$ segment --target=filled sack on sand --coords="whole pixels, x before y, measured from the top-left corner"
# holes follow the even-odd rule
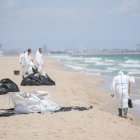
[[[74,110],[79,111],[89,110],[92,109],[92,106],[88,107],[73,106],[69,107],[61,107],[53,101],[50,99],[50,95],[49,92],[41,91],[35,91],[31,92],[18,92],[14,93],[10,92],[9,94],[14,104],[14,113],[17,114],[25,114],[37,112],[39,113],[46,112],[55,112],[53,113],[61,112],[65,112]],[[8,111],[7,113],[9,113]]]
[[[37,85],[35,86],[44,85],[55,85],[55,83],[47,74],[43,75],[39,73],[34,73],[30,74],[22,80],[21,85],[23,86],[25,86],[30,85],[28,86]]]
[[[9,79],[3,79],[1,80],[0,81],[0,95],[5,94],[7,94],[9,92],[18,92],[19,90],[18,86],[11,80]]]
[[[26,114],[36,112],[51,112],[59,110],[60,108],[56,103],[51,100],[48,92],[40,91],[34,91],[32,92],[12,92],[14,93],[10,92],[9,94],[14,104],[14,110],[15,114]]]

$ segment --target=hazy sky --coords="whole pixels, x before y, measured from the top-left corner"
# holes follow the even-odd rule
[[[140,43],[140,0],[0,0],[0,42],[4,49],[20,49],[25,50],[29,48],[35,49],[44,45],[42,44],[46,44],[49,49],[77,48],[116,48],[135,48],[136,44]]]

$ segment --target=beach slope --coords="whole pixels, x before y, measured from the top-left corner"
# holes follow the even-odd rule
[[[100,77],[86,75],[81,73],[73,72],[64,70],[59,62],[52,61],[47,59],[45,63],[45,67],[46,71],[51,78],[56,82],[56,86],[26,86],[24,87],[20,86],[21,79],[21,75],[14,75],[12,71],[20,69],[20,66],[17,57],[0,57],[0,79],[9,78],[15,82],[19,87],[22,92],[27,91],[41,90],[42,91],[49,91],[51,94],[51,99],[55,102],[61,106],[83,106],[87,107],[89,106],[93,106],[93,109],[86,111],[76,111],[53,113],[36,113],[20,115],[16,115],[7,117],[0,117],[0,140],[15,140],[13,139],[22,140],[71,140],[130,140],[134,139],[136,140],[140,140],[140,127],[133,124],[135,120],[131,119],[130,115],[128,119],[120,118],[115,114],[107,112],[104,109],[110,101],[114,102],[115,100],[110,97],[110,92],[102,87],[100,86],[106,81]],[[12,107],[12,102],[9,103],[9,98],[8,94],[0,96],[0,109],[4,109]]]

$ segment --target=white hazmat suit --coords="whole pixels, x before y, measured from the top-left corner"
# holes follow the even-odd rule
[[[33,73],[33,72],[32,68],[34,64],[33,63],[31,54],[28,54],[28,52],[25,52],[25,59],[27,70],[29,74]]]
[[[135,81],[134,77],[129,77],[131,76],[126,75],[121,71],[120,71],[117,76],[114,77],[112,83],[111,88],[114,93],[115,90],[118,102],[118,108],[121,109],[125,109],[125,107],[128,111],[128,106],[129,92],[130,88],[129,90],[130,83],[135,83]]]
[[[19,59],[20,64],[23,66],[27,65],[26,64],[25,59],[25,53],[21,53]]]
[[[25,57],[25,53],[21,53],[19,59],[19,61],[21,65],[22,77],[24,77],[26,72],[26,64]]]
[[[36,53],[36,58],[38,71],[42,71],[43,66],[44,62],[43,58],[43,54],[38,51],[40,50],[37,50]]]

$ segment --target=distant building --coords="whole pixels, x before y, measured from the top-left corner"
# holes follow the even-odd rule
[[[0,56],[4,55],[3,54],[2,48],[2,44],[0,44]]]
[[[0,50],[0,56],[3,56],[3,51]]]

